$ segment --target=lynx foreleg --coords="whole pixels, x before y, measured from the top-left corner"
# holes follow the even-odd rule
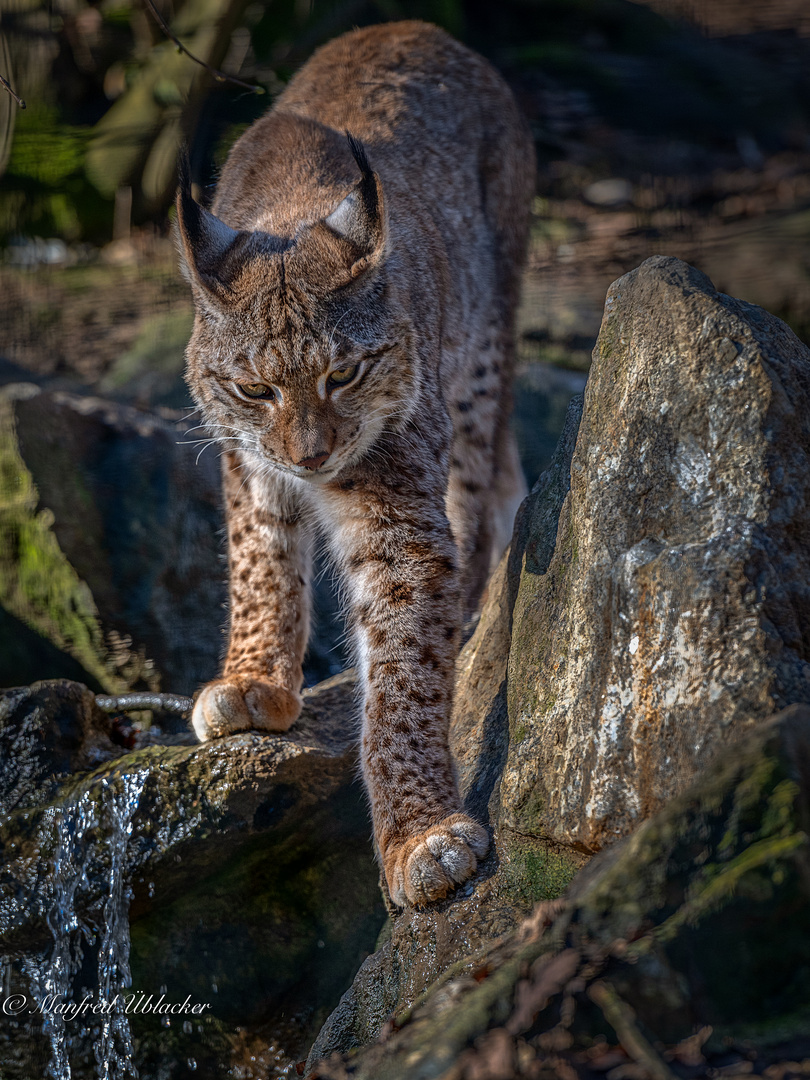
[[[472,874],[490,844],[486,830],[463,813],[448,745],[448,726],[452,703],[455,660],[459,644],[461,608],[456,552],[441,498],[402,506],[402,498],[353,489],[342,496],[343,508],[336,524],[335,549],[346,575],[364,694],[361,759],[372,808],[375,840],[393,901],[398,904],[422,904],[443,897]]]
[[[309,607],[310,549],[301,527],[302,505],[282,479],[251,478],[249,469],[234,452],[223,457],[223,490],[228,526],[230,623],[229,644],[221,678],[204,687],[195,703],[192,724],[201,741],[244,730],[286,731],[301,713],[302,664],[309,633]]]

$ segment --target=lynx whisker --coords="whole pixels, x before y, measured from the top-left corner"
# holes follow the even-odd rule
[[[330,335],[327,348],[331,354],[331,351],[334,335],[340,323],[349,313],[351,309],[347,308],[338,318],[333,327]]]

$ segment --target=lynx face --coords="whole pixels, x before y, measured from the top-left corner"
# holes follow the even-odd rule
[[[363,175],[357,186],[329,216],[287,241],[269,235],[237,233],[190,201],[179,203],[184,238],[188,235],[187,266],[197,300],[197,317],[189,349],[188,382],[209,426],[231,447],[236,443],[249,460],[318,484],[335,478],[344,467],[363,458],[384,431],[399,430],[414,408],[420,380],[414,361],[408,322],[390,301],[395,291],[389,284],[391,258],[385,248],[381,187],[359,147],[356,152]]]

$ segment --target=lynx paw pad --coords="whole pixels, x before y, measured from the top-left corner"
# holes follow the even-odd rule
[[[468,879],[477,870],[478,860],[485,855],[489,845],[489,838],[485,829],[466,815],[454,814],[397,847],[386,860],[386,874],[392,900],[399,906],[411,905],[420,906],[443,897],[454,888]]]
[[[301,696],[285,688],[255,679],[237,677],[218,680],[205,686],[196,700],[192,715],[192,727],[201,742],[246,730],[281,732],[288,730],[301,712]]]

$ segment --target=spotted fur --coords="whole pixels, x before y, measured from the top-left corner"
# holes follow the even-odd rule
[[[372,808],[376,844],[394,902],[422,904],[441,897],[471,875],[488,846],[487,831],[463,813],[448,749],[447,731],[462,618],[476,609],[490,568],[507,543],[523,483],[508,422],[515,310],[533,180],[533,153],[508,87],[488,64],[432,25],[406,21],[352,32],[321,49],[291,82],[270,113],[252,126],[232,148],[211,213],[195,204],[186,186],[178,195],[178,236],[197,311],[188,353],[188,382],[213,437],[222,442],[230,569],[230,638],[222,676],[199,694],[192,721],[201,740],[248,728],[284,732],[299,714],[302,665],[308,635],[309,536],[322,529],[342,575],[364,694],[361,761]]]

